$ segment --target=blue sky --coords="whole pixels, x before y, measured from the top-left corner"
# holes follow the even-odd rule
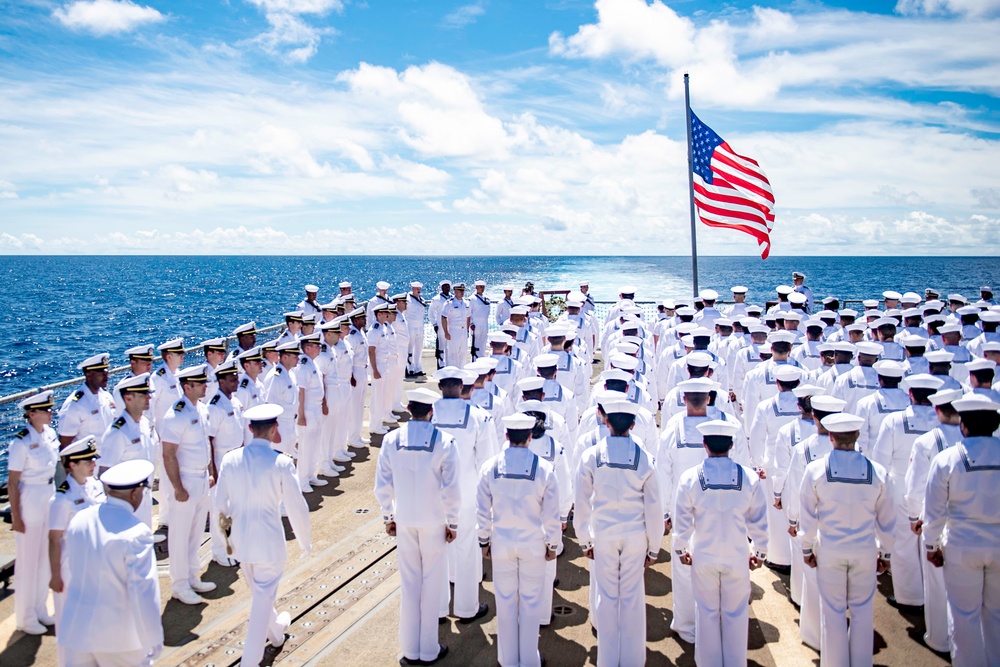
[[[0,0],[0,253],[413,254],[684,254],[689,247],[682,72],[691,71],[693,107],[735,150],[758,160],[771,179],[777,202],[773,254],[1000,254],[1000,49],[1000,0],[900,0],[896,2],[668,2],[640,0],[558,0],[449,2],[357,0]],[[703,254],[755,254],[757,244],[742,234],[702,227],[698,239]]]

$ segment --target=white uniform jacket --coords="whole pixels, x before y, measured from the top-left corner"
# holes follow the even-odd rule
[[[479,543],[482,547],[492,543],[500,545],[543,543],[553,550],[560,546],[562,537],[559,504],[559,487],[553,465],[526,447],[508,447],[503,452],[487,461],[481,469],[477,492],[477,518]]]

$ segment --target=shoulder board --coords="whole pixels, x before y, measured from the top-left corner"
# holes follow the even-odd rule
[[[126,421],[124,417],[120,417],[112,423],[113,428],[119,429],[123,426],[125,425]]]
[[[249,378],[245,378],[241,381],[240,386],[241,388],[245,388],[248,386],[249,382]]]
[[[275,367],[275,373],[276,375],[280,375],[282,373],[283,367],[279,365]]]
[[[22,429],[16,433],[15,437],[20,438],[18,439],[26,437],[29,433],[29,429],[25,428]]]
[[[378,329],[380,327],[380,323],[375,323],[373,327],[373,329]]]
[[[325,353],[328,349],[327,343],[326,345],[325,343],[321,345],[321,350]]]
[[[301,365],[303,365],[307,363],[307,358],[305,357],[301,357],[299,363]]]
[[[67,478],[57,487],[56,492],[64,493],[69,490],[69,483]]]
[[[161,367],[157,372],[156,370],[156,375],[161,376],[165,375],[166,371],[167,370],[163,367]]]
[[[84,391],[81,389],[82,390],[78,390],[73,394],[72,399],[73,401],[77,401],[81,399],[84,395]]]
[[[210,404],[213,405],[217,404],[220,398],[220,394],[216,394],[210,401]]]
[[[289,455],[282,452],[279,452],[278,460],[282,460],[282,457],[287,458],[290,462],[294,462],[294,459]]]
[[[182,400],[176,403],[173,408],[175,412],[179,412],[183,410],[185,404],[186,403]]]

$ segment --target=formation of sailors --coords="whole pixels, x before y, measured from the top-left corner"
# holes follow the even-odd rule
[[[968,665],[1000,663],[997,641],[1000,519],[995,513],[1000,477],[1000,396],[994,370],[1000,359],[1000,311],[987,287],[973,304],[960,294],[886,292],[857,313],[828,296],[814,314],[812,293],[798,272],[768,309],[747,302],[748,288],[733,286],[733,304],[720,310],[717,292],[658,302],[655,320],[646,319],[630,285],[601,319],[585,282],[567,296],[563,314],[550,322],[531,283],[493,305],[478,280],[469,299],[463,282],[441,281],[438,295],[425,300],[419,281],[398,295],[383,281],[369,301],[356,302],[350,282],[327,304],[310,284],[277,339],[258,345],[253,321],[234,329],[235,351],[220,337],[202,343],[206,363],[187,366],[181,338],[157,345],[162,361],[153,368],[154,345],[129,348],[130,373],[108,392],[109,354],[97,354],[79,364],[85,382],[65,400],[53,431],[51,391],[21,401],[27,424],[10,443],[9,486],[17,544],[16,621],[19,630],[39,635],[56,622],[61,664],[109,664],[95,653],[122,655],[121,664],[148,664],[162,648],[162,627],[151,621],[149,596],[158,600],[151,497],[145,489],[160,478],[160,525],[167,525],[172,597],[185,604],[200,604],[215,584],[201,579],[197,550],[209,515],[213,558],[222,566],[241,566],[254,598],[242,665],[258,665],[267,641],[280,646],[290,617],[273,609],[286,555],[280,517],[287,515],[306,554],[310,548],[307,494],[341,474],[363,446],[366,402],[369,434],[382,436],[374,489],[390,535],[397,536],[402,583],[400,639],[404,663],[429,664],[448,652],[438,641],[438,620],[450,613],[469,624],[489,613],[479,601],[484,557],[492,560],[500,665],[539,665],[538,630],[552,621],[552,586],[569,521],[590,562],[590,612],[598,637],[598,665],[636,665],[645,662],[644,569],[657,560],[664,534],[671,536],[674,633],[693,644],[701,665],[746,664],[750,570],[764,564],[791,577],[790,598],[801,607],[801,640],[820,651],[823,664],[871,665],[875,577],[891,566],[894,604],[924,607],[927,646]],[[422,363],[425,316],[436,333],[436,389],[404,390],[404,380],[426,376]],[[136,576],[98,595],[94,586],[125,566]],[[86,535],[121,546],[93,554],[81,545]],[[130,629],[97,644],[85,639],[87,624],[102,637],[121,625]],[[91,595],[101,601],[84,620],[78,606]],[[49,586],[59,594],[54,617],[45,608]],[[590,384],[594,362],[605,366],[596,384]],[[137,604],[127,623],[118,616]]]

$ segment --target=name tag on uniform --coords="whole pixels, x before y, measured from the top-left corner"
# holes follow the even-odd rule
[[[97,409],[93,409],[90,414],[95,415],[99,413],[99,410]]]
[[[234,416],[234,412],[227,412],[228,416]]]
[[[169,389],[176,389],[176,384],[174,385],[170,385]]]
[[[131,442],[133,444],[138,443],[140,442],[140,438],[134,438],[136,439],[132,439]]]
[[[36,443],[29,446],[30,451],[31,450],[37,449],[40,445],[39,443]]]
[[[78,499],[74,501],[74,504],[77,505],[83,504],[86,501],[83,499]]]
[[[198,424],[199,422],[199,420],[198,419],[194,419],[190,422],[193,424]]]
[[[292,385],[288,385],[287,389],[288,388],[289,389],[293,389],[293,386]]]

